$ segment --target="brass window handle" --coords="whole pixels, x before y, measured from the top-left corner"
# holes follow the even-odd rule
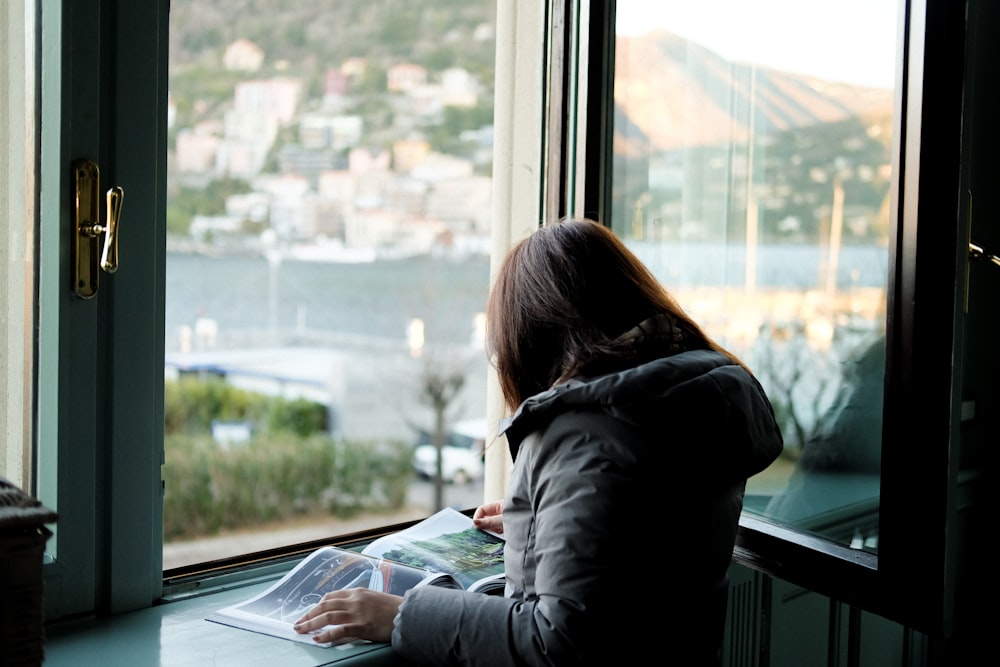
[[[974,242],[969,242],[969,254],[971,260],[986,259],[999,266],[1000,266],[1000,256],[991,253],[982,246]]]
[[[99,287],[100,270],[113,274],[118,268],[117,240],[124,191],[120,186],[113,187],[106,192],[106,218],[104,224],[100,224],[100,176],[97,164],[89,160],[81,160],[74,167],[73,251],[72,262],[73,288],[76,295],[83,299],[89,299],[96,295]]]

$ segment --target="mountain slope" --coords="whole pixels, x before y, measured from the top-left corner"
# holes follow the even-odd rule
[[[884,124],[887,135],[892,111],[892,91],[831,82],[791,73],[730,62],[706,48],[667,32],[661,31],[634,37],[620,37],[616,56],[615,101],[621,112],[653,149],[668,150],[681,147],[745,141],[751,126],[759,137],[765,133],[840,121],[858,116],[872,123]]]

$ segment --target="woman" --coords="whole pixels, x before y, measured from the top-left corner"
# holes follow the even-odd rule
[[[400,597],[359,589],[329,594],[297,626],[302,633],[331,623],[340,625],[316,637],[321,642],[353,637],[389,642],[399,655],[420,663],[514,665],[645,664],[651,654],[659,664],[717,664],[725,617],[729,568],[747,478],[767,467],[781,451],[782,439],[766,394],[748,369],[701,330],[612,231],[589,220],[569,220],[540,229],[511,249],[498,272],[487,306],[487,343],[511,417],[502,425],[514,463],[506,499],[480,507],[474,515],[478,526],[504,531],[507,590],[503,597],[429,587],[415,588]]]

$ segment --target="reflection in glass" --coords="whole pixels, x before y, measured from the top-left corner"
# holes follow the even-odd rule
[[[619,0],[616,46],[614,148],[611,223],[708,332],[752,366],[773,401],[785,440],[785,451],[770,469],[749,481],[746,510],[858,548],[877,550],[881,431],[895,52],[895,2],[837,4],[767,0],[751,2],[656,3]]]
[[[434,511],[425,482],[415,481],[411,458],[419,433],[454,423],[484,417],[487,367],[476,327],[488,287],[491,192],[495,1],[440,3],[371,3],[364,0],[250,3],[239,0],[175,0],[171,4],[166,302],[164,567],[169,568],[425,516]],[[469,508],[482,501],[481,480],[465,485],[448,485],[443,502]],[[197,551],[178,551],[188,542],[234,532],[258,534]],[[433,391],[442,382],[453,390],[444,398]]]

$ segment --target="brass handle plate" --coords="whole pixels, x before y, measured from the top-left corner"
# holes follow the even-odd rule
[[[118,268],[117,238],[124,191],[117,185],[106,192],[106,220],[104,224],[100,224],[100,175],[98,165],[91,160],[81,160],[74,165],[73,173],[74,189],[74,206],[72,218],[73,249],[72,258],[73,291],[81,299],[89,299],[95,296],[99,287],[101,270],[113,274]]]

